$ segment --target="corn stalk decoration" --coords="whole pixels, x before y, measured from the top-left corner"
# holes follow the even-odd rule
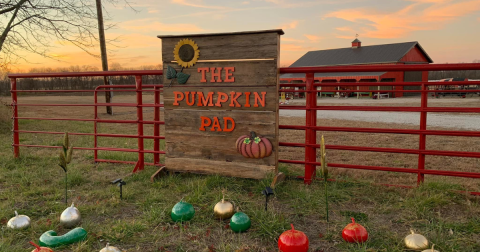
[[[64,137],[62,149],[59,154],[59,166],[64,170],[65,174],[65,202],[67,205],[67,184],[68,186],[67,179],[67,170],[68,172],[67,165],[71,162],[73,150],[73,146],[69,146],[69,142],[68,133],[64,133]]]
[[[322,134],[321,143],[320,153],[321,157],[321,174],[324,180],[325,194],[326,215],[327,223],[329,220],[328,199],[328,174],[328,170],[326,161],[326,157],[325,144],[324,137]]]

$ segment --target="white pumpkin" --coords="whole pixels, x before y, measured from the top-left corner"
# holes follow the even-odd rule
[[[31,222],[29,217],[25,215],[18,215],[17,211],[15,211],[15,217],[12,218],[8,221],[7,226],[8,228],[15,229],[22,229],[27,228],[29,227]]]
[[[121,250],[116,247],[112,246],[109,246],[109,243],[107,243],[105,249],[104,247],[101,251],[100,249],[100,252],[122,252]]]
[[[60,223],[66,228],[73,228],[77,226],[81,221],[81,216],[79,210],[75,207],[73,203],[72,204],[72,205],[64,210],[61,215],[60,218]]]

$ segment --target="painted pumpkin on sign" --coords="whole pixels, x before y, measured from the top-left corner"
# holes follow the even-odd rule
[[[250,136],[244,135],[238,138],[236,142],[236,148],[238,152],[247,158],[254,158],[258,159],[270,156],[272,153],[273,147],[270,141],[266,138],[261,136],[257,136],[255,132],[251,131]]]

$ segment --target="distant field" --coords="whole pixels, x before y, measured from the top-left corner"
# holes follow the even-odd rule
[[[123,201],[118,200],[118,187],[108,184],[111,180],[124,176],[134,168],[130,165],[94,164],[91,151],[76,151],[69,173],[69,198],[77,204],[83,216],[83,226],[89,233],[88,241],[54,250],[82,252],[99,251],[107,241],[127,251],[233,251],[276,251],[276,239],[292,223],[309,236],[312,251],[404,251],[402,240],[412,228],[428,237],[439,251],[480,251],[480,202],[478,197],[451,192],[461,190],[480,191],[480,180],[430,176],[426,175],[426,184],[414,190],[373,185],[369,182],[412,185],[416,185],[416,175],[330,168],[330,177],[347,182],[329,182],[331,221],[326,223],[324,208],[324,184],[319,181],[310,186],[304,186],[302,180],[288,180],[278,188],[267,212],[263,210],[265,198],[259,193],[272,180],[266,179],[261,181],[190,174],[169,175],[152,184],[148,179],[156,169],[148,166],[143,172],[127,177]],[[13,160],[11,149],[11,134],[4,131],[0,136],[0,222],[3,227],[16,210],[31,217],[33,222],[31,229],[17,232],[2,228],[1,235],[0,252],[32,251],[27,241],[36,240],[45,231],[53,229],[62,234],[67,231],[59,226],[58,217],[65,207],[63,200],[63,171],[56,164],[56,151],[49,149],[21,148],[21,159]],[[328,144],[383,147],[418,148],[418,137],[404,135],[319,132],[318,139],[323,133]],[[341,151],[328,151],[328,162],[415,168],[418,161],[415,155]],[[213,205],[221,199],[222,188],[227,190],[226,199],[232,201],[252,218],[252,228],[245,234],[233,234],[223,222],[213,220]],[[93,107],[35,107],[20,107],[20,117],[60,117],[93,118]],[[20,129],[67,132],[93,132],[92,122],[39,121],[23,120],[20,124]],[[455,137],[427,137],[427,148],[441,150],[480,151],[480,139]],[[426,169],[479,172],[480,163],[477,159],[461,158],[427,157]],[[342,241],[340,233],[352,215],[370,231],[370,240],[362,245],[346,244]],[[193,204],[197,213],[192,221],[183,225],[174,224],[169,217],[170,210],[181,198]],[[317,125],[351,127],[417,128],[411,125],[351,121],[319,118]],[[19,97],[19,103],[75,103],[94,102],[90,96],[56,97]],[[20,134],[22,144],[61,145],[61,135]],[[99,146],[136,148],[136,139],[100,138]],[[100,132],[136,134],[136,125],[100,124]],[[136,119],[135,108],[114,108],[114,116],[107,116],[100,107],[101,118],[118,119]],[[100,158],[136,161],[136,153],[100,152]],[[279,153],[282,159],[304,159],[302,148],[282,148]],[[303,131],[281,131],[281,141],[304,143]],[[93,137],[71,136],[74,146],[93,147]],[[303,167],[281,165],[280,170],[290,175],[303,174]],[[303,124],[305,120],[295,117],[281,117],[281,124]],[[115,96],[115,102],[134,102],[135,96]],[[153,108],[145,108],[145,120],[153,120]],[[11,111],[4,107],[0,118],[8,118]],[[145,125],[145,134],[153,134],[153,128]],[[152,148],[153,140],[145,140],[146,148]],[[154,101],[152,96],[144,96],[144,103]],[[153,155],[145,155],[149,162]]]

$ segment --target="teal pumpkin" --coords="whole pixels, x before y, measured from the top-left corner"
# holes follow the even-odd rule
[[[249,229],[251,225],[251,222],[249,216],[242,212],[237,212],[231,217],[230,224],[230,228],[235,232],[240,233],[238,232],[243,232]]]
[[[171,215],[172,220],[176,222],[187,221],[191,220],[194,217],[195,211],[194,207],[190,204],[186,202],[180,201],[172,208]]]

